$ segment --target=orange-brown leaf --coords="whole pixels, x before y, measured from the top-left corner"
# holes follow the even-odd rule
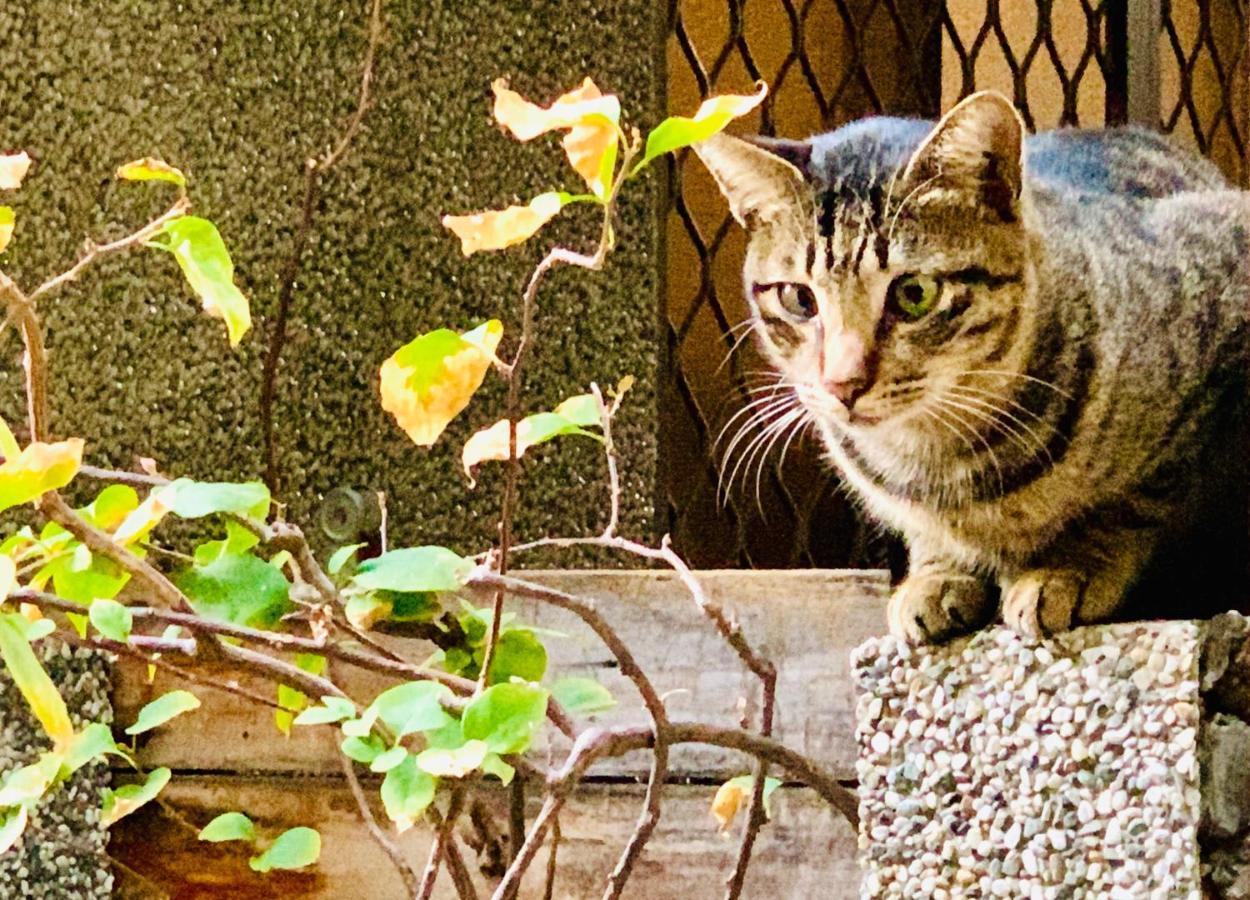
[[[463,255],[468,256],[478,251],[502,249],[523,242],[535,233],[561,210],[564,200],[559,193],[549,192],[536,196],[527,206],[512,206],[505,209],[460,216],[446,215],[441,223],[459,237]]]

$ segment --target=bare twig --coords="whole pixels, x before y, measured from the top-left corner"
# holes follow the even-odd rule
[[[552,900],[554,893],[554,888],[557,871],[557,859],[561,836],[559,817],[555,815],[552,819],[550,846],[548,854],[543,900]]]
[[[356,803],[360,819],[375,842],[389,857],[402,878],[408,897],[416,897],[419,887],[418,876],[415,869],[390,837],[379,825],[355,771],[352,760],[338,751],[336,742],[335,752],[345,779]],[[326,732],[334,739],[334,732]]]
[[[302,259],[314,222],[321,179],[343,158],[357,134],[370,103],[376,52],[382,36],[382,0],[370,0],[366,45],[362,66],[359,95],[356,108],[346,124],[336,144],[319,158],[307,158],[304,163],[304,188],[299,217],[290,253],[283,266],[278,293],[278,305],[263,364],[260,415],[265,447],[265,480],[272,493],[278,493],[279,479],[274,413],[277,371],[285,342],[292,298]]]
[[[599,613],[582,599],[558,590],[528,583],[478,567],[466,580],[467,587],[496,591],[541,601],[573,613],[590,627],[616,659],[621,673],[634,684],[652,721],[653,761],[644,808],[635,829],[617,866],[610,877],[605,897],[618,897],[641,850],[653,832],[660,815],[660,795],[667,770],[668,746],[668,718],[661,699],[628,647]],[[503,900],[513,892],[544,840],[552,818],[559,810],[564,798],[552,792],[495,893],[496,900]],[[584,731],[575,746],[581,742]]]
[[[418,891],[415,895],[421,900],[428,900],[432,895],[437,876],[448,846],[454,839],[454,826],[463,808],[465,795],[465,785],[457,784],[451,790],[448,811],[438,825]]]
[[[550,271],[560,264],[596,271],[601,269],[613,245],[612,221],[619,192],[626,179],[630,164],[640,147],[636,141],[626,145],[618,176],[609,191],[604,203],[602,228],[595,251],[588,255],[557,247],[550,250],[531,274],[522,298],[521,330],[511,363],[506,366],[505,376],[508,383],[506,414],[509,424],[509,455],[500,515],[500,543],[498,557],[499,574],[507,574],[520,468],[520,462],[517,450],[517,426],[521,416],[520,402],[523,370],[529,349],[534,339],[534,316],[539,287]],[[503,593],[498,591],[493,600],[493,613],[479,680],[479,690],[486,686],[498,639],[503,609]]]
[[[32,302],[74,280],[87,268],[101,257],[125,251],[141,245],[157,235],[169,221],[181,217],[190,209],[191,203],[185,194],[180,194],[174,204],[164,213],[135,232],[120,239],[101,245],[89,243],[86,251],[73,266],[60,274],[49,279],[30,292],[28,299]]]

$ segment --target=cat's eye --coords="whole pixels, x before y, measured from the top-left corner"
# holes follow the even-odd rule
[[[815,296],[812,290],[806,285],[794,283],[783,283],[775,286],[779,300],[784,310],[791,315],[800,319],[809,319],[815,316],[817,312],[817,305]]]
[[[940,293],[939,281],[931,276],[916,274],[910,274],[896,277],[888,288],[886,303],[887,310],[896,316],[907,321],[916,321],[923,317],[936,306]]]

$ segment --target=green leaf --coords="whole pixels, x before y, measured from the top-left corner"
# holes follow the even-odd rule
[[[187,690],[173,690],[148,703],[141,709],[135,722],[124,730],[127,735],[137,735],[158,727],[180,715],[198,708],[201,704],[199,699]]]
[[[376,773],[384,773],[402,763],[409,753],[403,746],[395,746],[376,757],[370,765],[370,770]]]
[[[659,156],[698,143],[722,131],[731,121],[748,113],[762,102],[767,93],[766,87],[761,83],[757,94],[742,96],[728,95],[710,98],[702,103],[694,117],[675,116],[663,120],[647,137],[643,159],[631,173],[636,172]]]
[[[529,746],[533,731],[543,720],[546,714],[548,695],[547,691],[534,685],[510,683],[495,685],[484,691],[465,708],[461,721],[465,738],[485,741],[489,750],[501,754],[520,753]]]
[[[128,485],[114,484],[104,488],[88,506],[79,509],[80,515],[91,524],[103,530],[111,531],[117,528],[130,512],[137,508],[140,500],[134,488]]]
[[[434,592],[458,590],[473,567],[472,562],[441,546],[423,546],[395,550],[361,562],[353,578],[353,587],[359,591]]]
[[[601,424],[598,403],[593,395],[585,394],[566,399],[554,411],[535,413],[517,422],[517,457],[522,456],[530,447],[547,442],[559,436],[575,434],[600,439],[599,435],[585,429]],[[483,461],[504,461],[510,458],[510,437],[508,420],[504,419],[472,435],[462,449],[462,465],[472,484],[473,469]]]
[[[608,689],[593,678],[581,677],[566,677],[555,682],[550,689],[553,698],[566,710],[573,713],[588,714],[600,712],[615,707],[616,701]]]
[[[515,769],[500,758],[499,754],[489,753],[482,762],[480,767],[482,772],[487,775],[494,775],[506,786],[510,784],[515,774]]]
[[[331,695],[322,697],[322,705],[309,707],[300,713],[294,720],[293,725],[304,726],[336,723],[355,716],[356,712],[355,708],[351,701],[345,698]]]
[[[204,542],[195,547],[193,556],[197,565],[204,566],[225,555],[243,555],[259,544],[259,537],[233,520],[227,519],[225,523],[227,535],[225,539]]]
[[[103,794],[104,799],[102,808],[101,825],[108,827],[123,817],[135,811],[156,797],[170,779],[171,773],[168,768],[158,768],[150,773],[144,783],[139,785],[126,785],[116,790],[104,789]]]
[[[299,712],[307,705],[308,699],[304,693],[285,684],[279,684],[277,690],[277,703],[283,708],[274,711],[275,723],[280,732],[288,737],[294,721],[294,713]],[[326,658],[318,654],[300,653],[296,655],[296,666],[302,670],[315,675],[323,674],[327,665]]]
[[[383,363],[379,372],[381,406],[390,413],[415,443],[422,446],[431,446],[449,424],[468,404],[495,360],[494,352],[502,336],[503,326],[498,320],[491,320],[462,335],[448,329],[440,329],[420,336],[401,348]]]
[[[7,773],[0,784],[0,808],[18,805],[29,805],[39,800],[60,774],[62,758],[57,752],[43,753],[37,761]]]
[[[417,766],[423,771],[436,777],[459,778],[474,772],[482,765],[488,754],[487,744],[480,740],[469,740],[461,746],[453,749],[437,748],[426,749],[416,756]]]
[[[9,245],[15,226],[15,214],[13,209],[8,206],[0,206],[0,253]]]
[[[743,805],[748,803],[754,787],[754,775],[743,775],[727,780],[718,790],[712,803],[712,813],[719,823],[722,829],[726,829],[731,825],[739,810]],[[781,783],[777,778],[766,777],[763,791],[764,810],[767,817],[771,819],[770,797]]]
[[[381,786],[380,793],[388,817],[395,822],[400,833],[407,830],[425,811],[434,799],[436,782],[434,778],[418,768],[415,757],[408,755],[403,762],[388,771]]]
[[[397,738],[418,732],[434,730],[444,726],[453,718],[443,709],[443,703],[452,697],[452,691],[445,685],[432,681],[413,681],[387,689],[375,698],[370,708]]]
[[[83,443],[81,439],[74,438],[60,443],[31,443],[15,457],[7,457],[0,467],[0,511],[38,499],[45,493],[66,486],[77,473],[81,460]]]
[[[0,856],[11,849],[18,841],[24,832],[28,819],[27,806],[17,806],[0,811]]]
[[[162,502],[175,514],[182,518],[192,519],[219,513],[229,513],[263,519],[268,516],[271,500],[269,489],[261,482],[202,482],[181,478],[159,489]]]
[[[290,870],[304,868],[318,861],[321,850],[321,836],[315,829],[301,826],[287,830],[280,835],[266,851],[248,861],[254,871],[262,873],[277,869]]]
[[[344,739],[340,746],[341,751],[349,758],[355,761],[366,765],[370,764],[386,750],[379,738],[372,736],[363,737],[351,736]]]
[[[219,815],[207,824],[198,834],[198,840],[215,843],[240,840],[251,842],[255,840],[255,828],[251,820],[245,815],[239,812],[228,812]]]
[[[95,760],[102,760],[110,753],[128,759],[128,754],[118,747],[113,739],[111,728],[104,723],[89,723],[67,743],[61,764],[62,774],[68,776],[83,766]]]
[[[0,613],[0,658],[35,716],[54,743],[59,746],[72,739],[74,732],[64,701],[34,653],[26,637],[25,619],[15,613]]]
[[[337,575],[343,568],[355,555],[360,548],[365,546],[364,542],[338,547],[330,557],[327,563],[326,568],[327,573],[331,575]]]
[[[266,629],[273,629],[293,607],[289,598],[290,584],[281,572],[258,557],[249,555],[224,555],[205,565],[186,569],[175,575],[174,582],[187,596],[198,613],[212,619]]]
[[[500,634],[488,679],[489,684],[503,684],[515,677],[525,681],[536,682],[541,680],[546,671],[548,659],[545,647],[529,629],[515,628],[504,631]]]
[[[20,453],[20,448],[10,428],[4,420],[0,418],[0,455],[6,460],[16,458]]]
[[[119,166],[116,172],[116,178],[132,181],[163,181],[182,186],[186,185],[185,175],[178,169],[161,160],[151,157],[146,157]]]
[[[148,245],[173,252],[191,288],[201,299],[205,311],[210,315],[223,319],[227,328],[230,346],[236,346],[252,324],[248,300],[234,283],[234,266],[220,233],[212,222],[196,216],[182,216],[167,222],[157,237],[167,238],[165,242],[154,240]]]
[[[89,608],[89,619],[99,633],[112,640],[123,643],[129,640],[133,622],[132,614],[127,607],[111,599],[96,599]]]

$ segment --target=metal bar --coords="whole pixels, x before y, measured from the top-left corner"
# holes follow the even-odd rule
[[[1127,122],[1157,129],[1160,122],[1160,73],[1158,55],[1158,44],[1162,20],[1162,0],[1128,0],[1126,28],[1127,46],[1126,98]]]

